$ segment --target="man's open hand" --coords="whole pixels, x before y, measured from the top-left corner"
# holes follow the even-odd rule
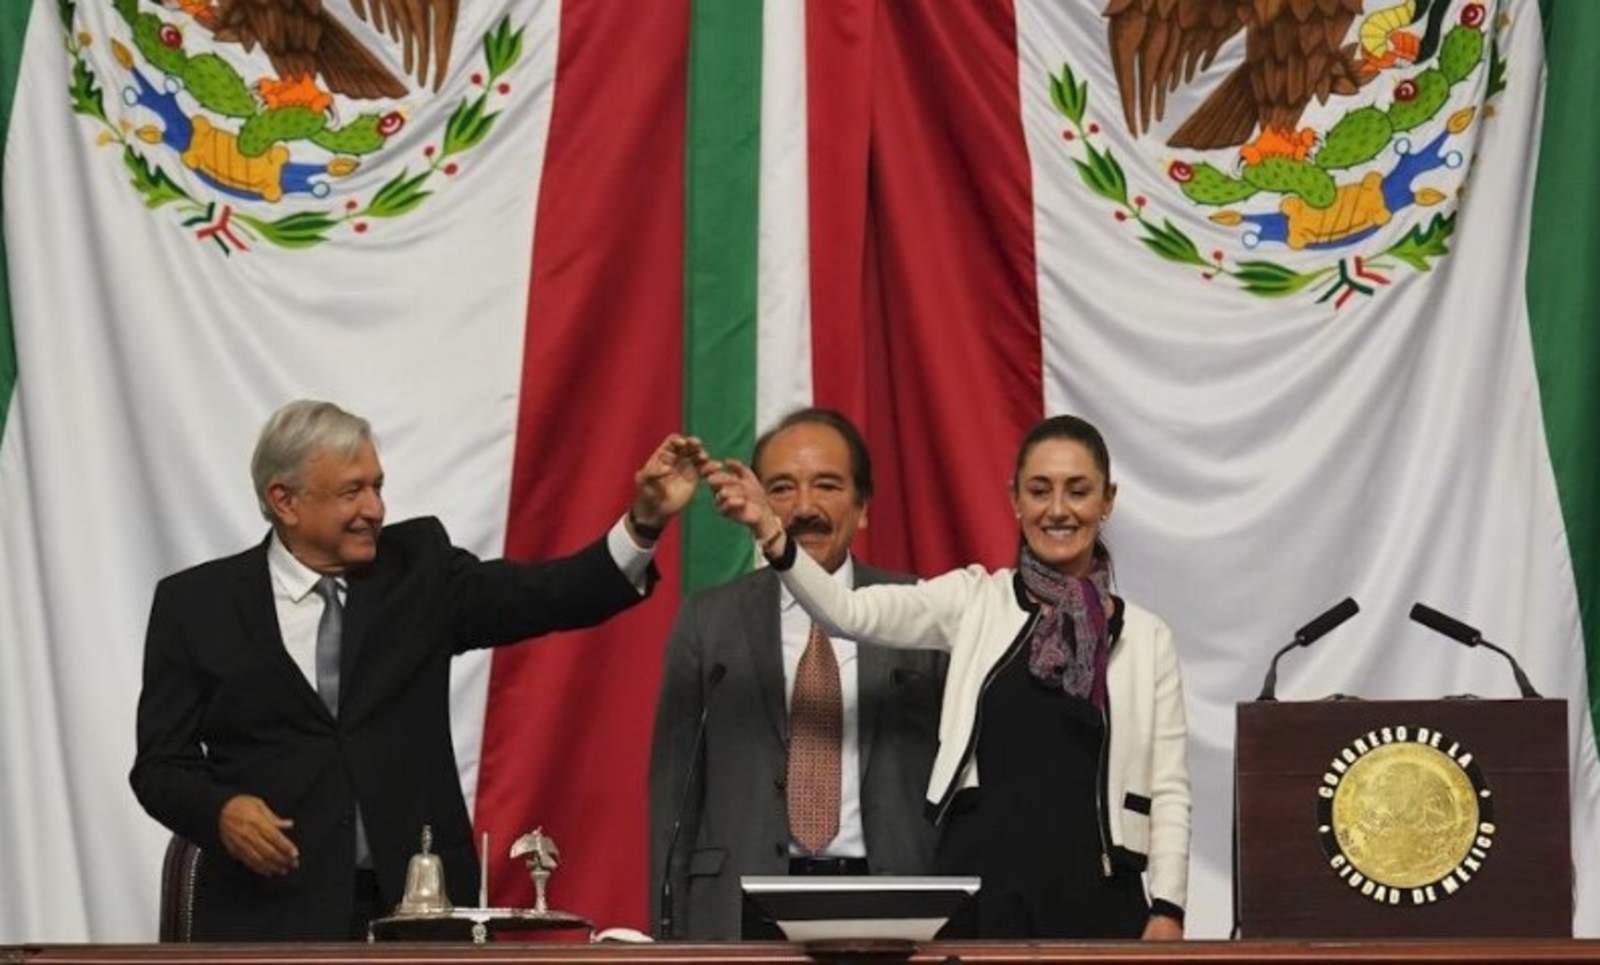
[[[662,527],[669,518],[681,511],[690,502],[700,478],[700,468],[708,459],[699,438],[673,434],[665,439],[635,475],[636,494],[630,514],[633,521],[651,527]]]

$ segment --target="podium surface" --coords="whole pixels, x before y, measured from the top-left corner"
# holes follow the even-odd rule
[[[1250,702],[1237,707],[1235,914],[1242,938],[1339,937],[1570,937],[1572,888],[1566,703],[1559,700],[1454,700]]]

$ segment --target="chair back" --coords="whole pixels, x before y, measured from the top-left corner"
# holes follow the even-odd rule
[[[180,836],[174,835],[169,842],[163,861],[160,890],[158,937],[160,942],[189,942],[193,940],[195,901],[201,867],[202,850],[199,846]]]

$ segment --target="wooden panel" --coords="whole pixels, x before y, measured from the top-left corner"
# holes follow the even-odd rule
[[[619,945],[553,944],[437,945],[409,944],[357,945],[189,945],[0,947],[2,965],[315,965],[509,965],[568,962],[578,965],[684,965],[698,961],[725,965],[798,965],[814,961],[800,944],[774,943]],[[911,958],[857,958],[883,965],[903,960],[922,965],[1114,962],[1120,965],[1213,965],[1262,962],[1377,965],[1415,963],[1600,963],[1600,941],[1544,940],[1481,940],[1463,941],[1310,942],[1220,941],[1166,943],[1118,942],[1043,942],[929,943],[917,948]]]
[[[1445,701],[1340,701],[1239,704],[1237,711],[1236,778],[1239,867],[1236,891],[1242,937],[1319,937],[1570,936],[1572,906],[1566,707],[1564,701],[1449,700]],[[1332,759],[1358,736],[1396,725],[1440,731],[1473,754],[1493,795],[1496,831],[1487,861],[1457,893],[1432,904],[1388,906],[1363,896],[1332,871],[1317,832],[1317,790]]]

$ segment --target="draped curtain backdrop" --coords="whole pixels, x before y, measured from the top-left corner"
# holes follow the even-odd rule
[[[390,79],[373,98],[350,92],[351,55],[286,79],[266,42],[248,50],[228,38],[205,0],[21,0],[0,5],[0,848],[14,886],[0,892],[0,942],[150,940],[164,834],[127,790],[144,621],[158,577],[263,538],[245,468],[256,431],[269,412],[295,396],[330,397],[373,420],[388,475],[389,518],[439,514],[458,543],[482,555],[539,558],[580,548],[619,516],[648,448],[679,426],[738,457],[789,408],[838,406],[866,430],[879,488],[856,549],[869,562],[931,575],[972,561],[1007,566],[1017,547],[1007,492],[1017,441],[1043,415],[1074,411],[1105,431],[1120,492],[1108,533],[1119,589],[1173,626],[1184,677],[1195,790],[1189,933],[1227,933],[1233,706],[1256,693],[1266,659],[1304,621],[1349,594],[1361,615],[1282,667],[1281,698],[1513,696],[1507,668],[1406,621],[1417,599],[1459,616],[1516,654],[1543,692],[1569,701],[1577,932],[1600,935],[1600,773],[1591,714],[1600,635],[1600,389],[1600,193],[1594,173],[1600,10],[1586,0],[1371,0],[1345,24],[1330,4],[1253,0],[1246,16],[1287,18],[1271,44],[1202,31],[1189,2],[1120,4],[1173,22],[1136,31],[1103,3],[1020,0],[961,5],[924,0],[502,0],[463,4],[421,70],[415,24],[366,23],[374,5],[325,0],[324,10]],[[550,899],[603,925],[647,926],[645,766],[662,643],[680,597],[751,567],[752,546],[701,498],[662,542],[655,597],[605,627],[457,660],[451,686],[461,783],[491,844],[491,901],[527,903],[532,886],[506,852],[515,835],[541,825],[564,851]],[[1295,118],[1221,142],[1178,135],[1237,69],[1252,112],[1257,88],[1315,94]],[[1335,85],[1317,44],[1353,45],[1355,84]]]

